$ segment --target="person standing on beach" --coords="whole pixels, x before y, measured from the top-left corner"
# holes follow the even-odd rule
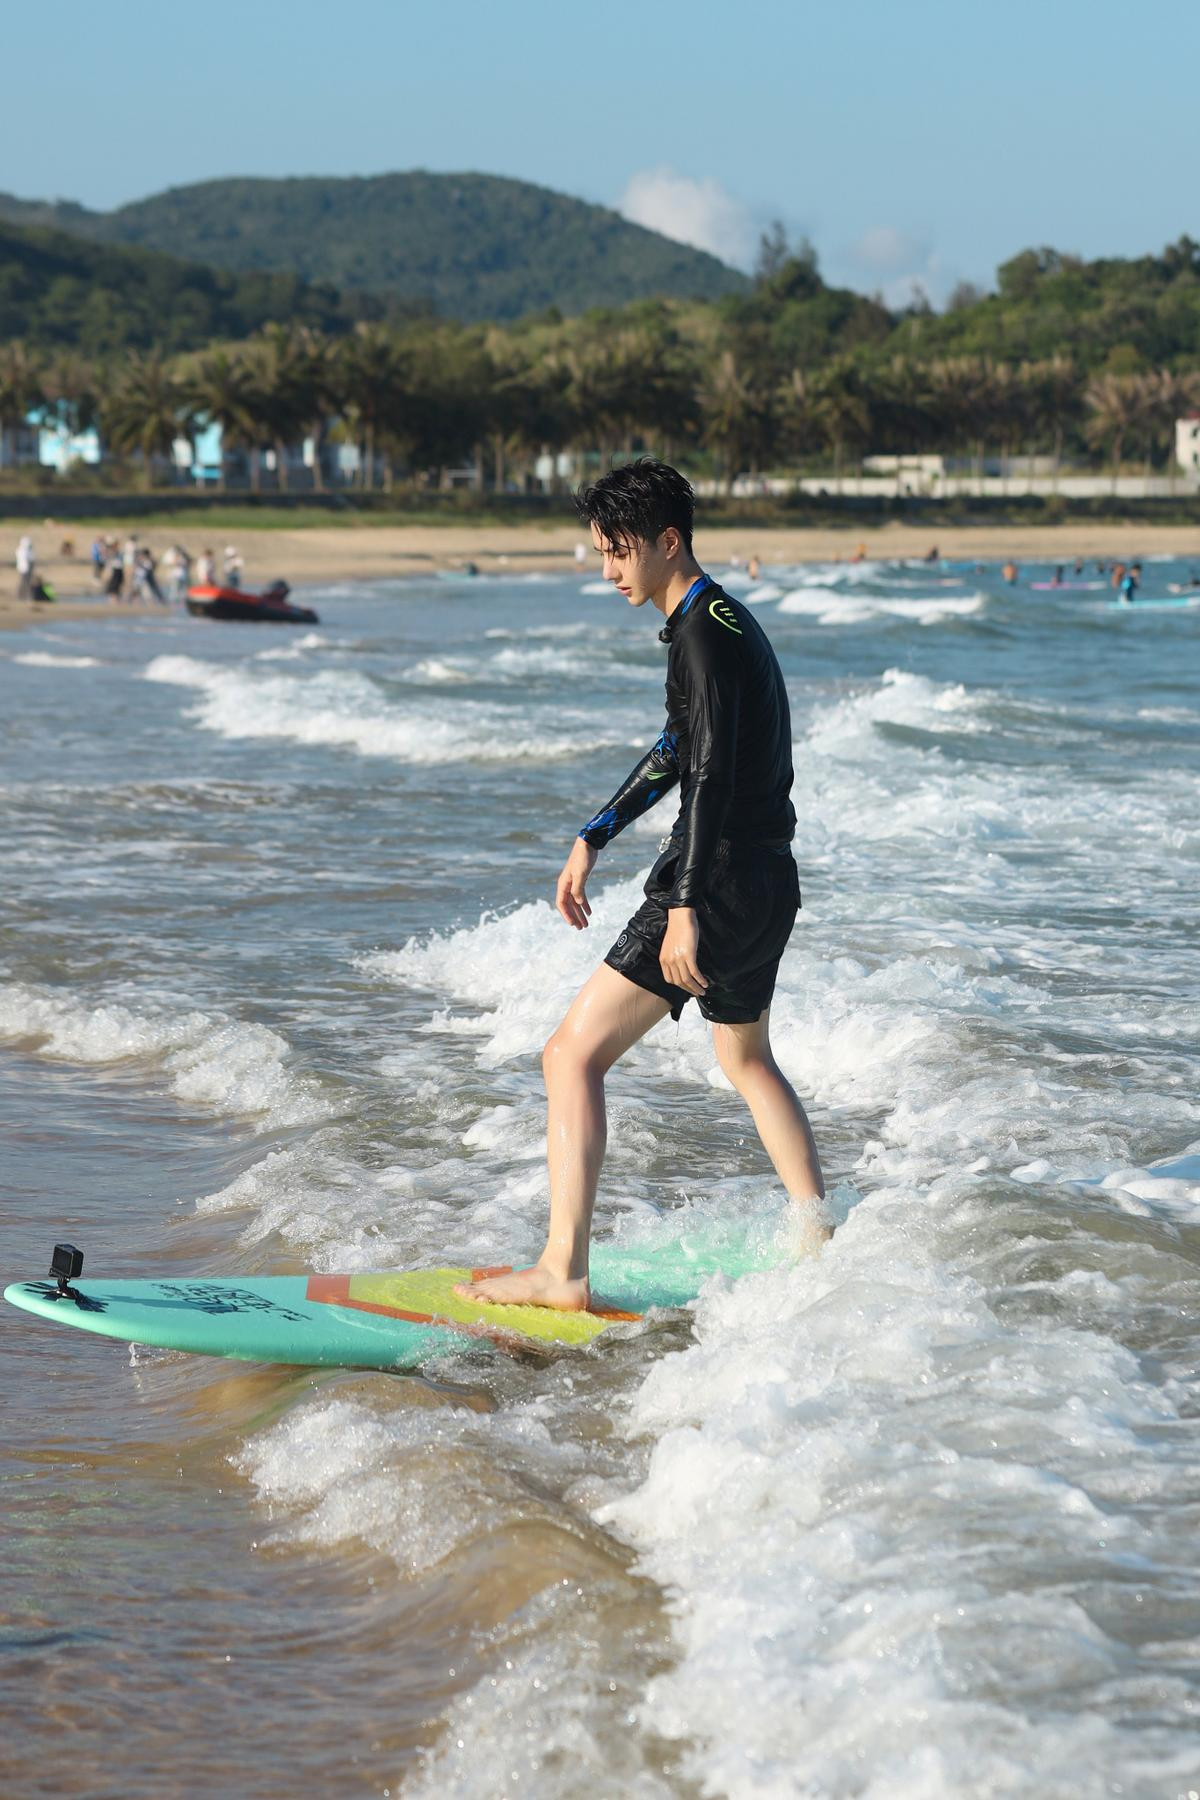
[[[19,539],[15,559],[15,566],[18,579],[16,594],[17,599],[31,599],[36,556],[32,537],[27,532]]]
[[[591,1215],[606,1142],[604,1079],[609,1068],[655,1025],[694,998],[711,1025],[717,1061],[743,1101],[814,1248],[829,1236],[822,1208],[824,1188],[816,1146],[802,1105],[774,1059],[767,1026],[778,966],[800,904],[797,874],[790,847],[795,827],[789,706],[779,662],[755,616],[703,573],[692,552],[694,490],[675,469],[648,458],[611,471],[576,497],[609,582],[636,609],[649,604],[665,617],[667,722],[655,745],[577,836],[557,884],[556,909],[572,928],[587,929],[591,909],[585,890],[601,848],[676,785],[682,799],[678,816],[644,887],[645,900],[584,986],[546,1046],[543,1061],[548,1101],[549,1231],[545,1248],[532,1268],[457,1285],[464,1298],[577,1310],[590,1306],[589,1255]]]
[[[185,600],[191,577],[191,557],[185,546],[177,543],[171,547],[172,562],[170,580],[170,599],[178,604]]]

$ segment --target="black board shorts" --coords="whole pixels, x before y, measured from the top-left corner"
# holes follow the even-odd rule
[[[699,934],[698,967],[710,985],[698,1001],[701,1014],[712,1023],[749,1023],[758,1019],[772,998],[779,964],[800,906],[798,874],[791,851],[721,841],[714,859],[704,900],[696,906]],[[676,1021],[692,995],[665,980],[658,958],[668,920],[667,900],[673,885],[680,846],[673,839],[652,867],[644,888],[645,899],[604,959],[608,965],[644,989],[666,1000]]]

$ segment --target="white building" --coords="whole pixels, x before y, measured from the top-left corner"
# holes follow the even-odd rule
[[[1175,428],[1175,459],[1179,468],[1195,480],[1200,481],[1200,415],[1177,420]]]

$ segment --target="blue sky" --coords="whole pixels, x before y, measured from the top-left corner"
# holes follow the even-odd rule
[[[181,7],[124,0],[107,9],[68,0],[56,8],[10,10],[4,25],[5,94],[0,111],[0,188],[27,197],[66,197],[104,208],[177,184],[228,174],[363,174],[417,167],[510,174],[606,204],[739,262],[751,258],[760,228],[774,216],[814,240],[827,278],[902,300],[918,279],[940,300],[959,278],[988,283],[998,262],[1032,244],[1093,255],[1155,251],[1184,232],[1200,237],[1195,96],[1200,17],[1198,0],[1089,0],[946,1],[734,0],[730,3],[614,0],[588,7],[541,0],[410,5],[409,0],[248,0]]]

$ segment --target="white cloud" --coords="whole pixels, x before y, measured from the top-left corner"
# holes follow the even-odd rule
[[[888,226],[875,226],[865,232],[852,247],[851,257],[868,270],[888,275],[902,274],[926,261],[929,255],[928,244],[894,227]]]
[[[843,254],[844,279],[854,287],[879,291],[888,306],[898,310],[912,302],[915,289],[919,287],[936,303],[942,303],[956,279],[955,273],[927,239],[890,225],[877,225],[864,232]]]
[[[744,269],[752,267],[760,233],[750,210],[713,178],[695,179],[680,174],[666,166],[633,174],[618,204],[618,211],[629,220],[677,241],[712,253],[725,262]]]

